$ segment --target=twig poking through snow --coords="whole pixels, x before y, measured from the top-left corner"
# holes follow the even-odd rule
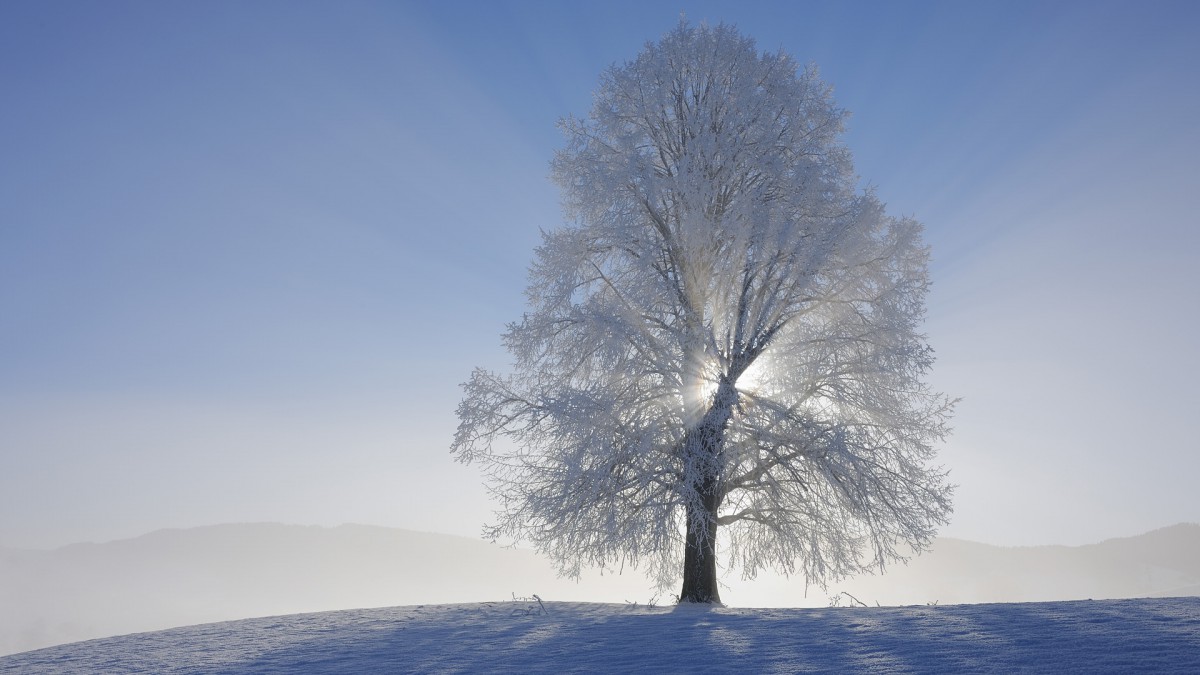
[[[515,607],[510,614],[513,616],[548,615],[547,611],[540,596],[534,594],[530,597],[517,597],[513,591],[512,598],[514,603],[529,603],[537,602],[537,609],[530,604],[528,604],[524,607]]]
[[[853,604],[849,606],[853,606],[869,607],[869,606],[848,592],[844,591],[833,596],[830,601],[830,606],[835,607],[840,606],[840,596],[844,595],[851,600]]]

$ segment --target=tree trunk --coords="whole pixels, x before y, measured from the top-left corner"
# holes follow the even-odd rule
[[[704,496],[704,508],[690,508],[687,517],[687,527],[684,564],[683,584],[679,602],[708,603],[720,603],[716,565],[717,506],[714,489],[710,489]]]
[[[717,517],[721,501],[720,484],[724,435],[737,400],[737,393],[729,376],[722,376],[710,406],[698,425],[685,436],[685,451],[700,468],[694,488],[699,499],[688,504],[683,583],[679,602],[720,603],[716,566]]]

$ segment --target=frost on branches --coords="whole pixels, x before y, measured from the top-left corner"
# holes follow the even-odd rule
[[[750,576],[768,567],[820,584],[901,558],[903,550],[923,551],[949,514],[951,490],[932,446],[945,436],[952,402],[921,381],[934,359],[919,330],[927,287],[927,253],[917,221],[888,216],[874,194],[857,192],[850,155],[838,140],[846,114],[834,105],[828,85],[785,54],[762,54],[733,28],[681,25],[632,61],[603,74],[589,117],[562,122],[568,142],[552,164],[572,224],[546,234],[531,266],[527,313],[503,338],[515,361],[511,375],[476,370],[465,387],[453,452],[462,461],[481,463],[500,508],[488,534],[530,541],[572,575],[584,565],[646,565],[665,587],[683,575],[681,601],[718,602],[717,558]]]

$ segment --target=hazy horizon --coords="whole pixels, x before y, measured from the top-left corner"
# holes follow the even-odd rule
[[[525,548],[511,549],[466,537],[361,525],[319,526],[249,523],[163,530],[113,542],[67,546],[49,552],[0,549],[0,655],[85,639],[218,621],[353,608],[505,601],[537,594],[545,601],[673,604],[672,589],[660,590],[640,570],[584,570],[579,580],[558,577],[550,562]],[[722,576],[722,598],[729,607],[829,607],[831,595],[847,606],[851,597],[870,606],[1053,601],[1200,595],[1200,524],[1180,524],[1128,538],[1075,547],[1001,547],[949,538],[936,539],[931,551],[905,565],[892,565],[885,575],[868,574],[831,583],[825,590],[800,578],[762,572],[755,580],[743,580],[737,570]]]
[[[527,542],[517,542],[514,546],[509,543],[493,542],[480,535],[459,534],[428,529],[399,527],[364,522],[346,522],[326,524],[277,521],[262,521],[246,520],[219,522],[181,526],[165,526],[131,535],[105,539],[77,540],[51,546],[35,547],[10,546],[0,540],[0,550],[32,552],[50,552],[79,545],[99,545],[126,542],[165,532],[182,532],[232,526],[275,526],[326,529],[334,529],[344,527],[357,527],[454,537],[538,554],[535,548]],[[1200,526],[1200,521],[1180,521],[1133,533],[1074,544],[1066,544],[1053,542],[1029,544],[1005,544],[945,535],[939,535],[934,539],[940,541],[950,540],[1005,549],[1060,548],[1079,548],[1121,540],[1129,539],[1182,526]]]
[[[38,549],[225,522],[358,523],[476,537],[492,510],[477,467],[455,464],[449,453],[461,383],[475,366],[505,368],[499,333],[524,310],[525,274],[540,232],[563,222],[547,163],[562,142],[555,120],[586,113],[599,73],[667,32],[680,19],[734,23],[764,50],[782,49],[817,66],[851,116],[846,139],[863,184],[873,186],[890,211],[922,220],[933,255],[926,332],[937,353],[933,387],[963,399],[939,458],[959,486],[948,537],[1006,546],[1091,543],[1200,519],[1193,414],[1200,407],[1196,301],[1200,280],[1194,187],[1199,143],[1200,5],[1184,2],[769,3],[619,2],[594,4],[530,3],[17,3],[0,6],[0,318],[0,546]]]

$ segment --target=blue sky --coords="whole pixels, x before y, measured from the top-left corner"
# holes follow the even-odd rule
[[[942,457],[960,487],[950,535],[1001,544],[1082,543],[1200,518],[1200,453],[1196,444],[1198,292],[1196,191],[1200,109],[1200,11],[1192,2],[706,3],[688,2],[114,3],[5,3],[0,12],[0,546],[44,546],[135,535],[159,527],[265,520],[321,524],[363,522],[471,535],[490,513],[477,469],[453,464],[447,451],[461,382],[474,366],[506,367],[498,334],[522,312],[524,275],[540,230],[562,222],[547,165],[560,140],[556,119],[586,113],[598,74],[673,27],[682,9],[691,21],[732,22],[760,44],[817,64],[851,117],[846,137],[861,176],[896,212],[923,220],[934,258],[927,330],[940,359],[932,381],[963,401]]]

